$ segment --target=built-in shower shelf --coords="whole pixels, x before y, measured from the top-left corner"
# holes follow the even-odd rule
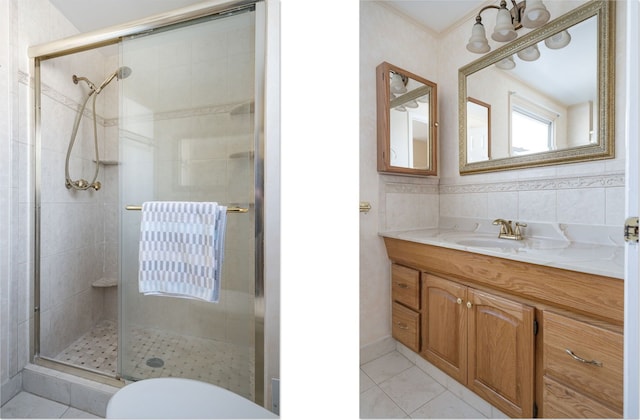
[[[114,165],[119,165],[119,161],[113,160],[100,160],[100,164],[107,166]],[[93,162],[96,162],[94,159]]]
[[[112,287],[117,286],[118,282],[119,281],[115,278],[104,277],[97,280],[92,283],[92,286],[97,288],[106,287]]]

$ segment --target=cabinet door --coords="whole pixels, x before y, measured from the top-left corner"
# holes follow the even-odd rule
[[[459,284],[423,272],[423,348],[422,355],[433,364],[461,383],[465,385],[467,377],[467,310],[466,306],[467,288]]]
[[[534,398],[533,390],[534,382],[534,308],[480,291],[468,289],[468,353],[469,373],[467,386],[473,391],[487,400],[510,417],[532,417]]]

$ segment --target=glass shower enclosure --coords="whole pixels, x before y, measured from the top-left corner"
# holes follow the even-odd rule
[[[49,366],[66,367],[122,381],[169,376],[195,379],[215,384],[258,402],[263,398],[263,343],[260,307],[262,284],[262,112],[263,10],[260,3],[242,2],[233,8],[114,38],[109,41],[35,56],[36,70],[36,256],[35,279],[36,326],[34,361]],[[142,203],[150,201],[216,202],[228,207],[224,261],[218,303],[173,297],[144,295],[138,292],[138,257]],[[65,188],[65,157],[72,180],[90,180],[98,167],[97,182],[90,189]],[[73,147],[68,146],[76,116],[80,121]],[[95,113],[89,104],[83,111],[81,104],[88,97],[95,101]],[[100,90],[98,82],[111,75],[112,79]]]
[[[120,198],[122,215],[121,274],[120,373],[126,380],[157,376],[175,376],[202,380],[216,384],[253,399],[254,357],[253,295],[255,270],[254,169],[254,12],[245,12],[147,35],[130,37],[122,42],[120,49],[121,64],[133,70],[132,75],[121,83],[120,166]],[[141,213],[136,206],[145,201],[214,201],[228,206],[225,258],[219,303],[141,295],[138,291],[138,243]]]

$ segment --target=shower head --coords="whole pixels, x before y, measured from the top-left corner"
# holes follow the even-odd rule
[[[132,72],[131,67],[123,66],[119,68],[106,78],[104,82],[96,89],[96,93],[98,93],[116,77],[119,79],[124,79],[130,76]]]
[[[123,66],[119,68],[118,69],[116,72],[118,79],[124,79],[130,76],[132,72],[132,70],[131,68],[126,66]]]

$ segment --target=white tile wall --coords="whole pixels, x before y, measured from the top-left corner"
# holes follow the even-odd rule
[[[9,303],[11,300],[9,294],[11,234],[10,229],[10,224],[11,181],[12,140],[11,131],[11,89],[9,59],[11,55],[9,42],[2,41],[0,46],[0,139],[0,183],[0,332],[1,336],[0,347],[0,381],[3,384],[9,380],[9,362],[10,346],[15,343],[15,339],[11,340],[9,334],[11,322],[9,316],[10,307]],[[0,3],[0,39],[9,41],[11,28],[10,21],[12,17],[9,1]]]

